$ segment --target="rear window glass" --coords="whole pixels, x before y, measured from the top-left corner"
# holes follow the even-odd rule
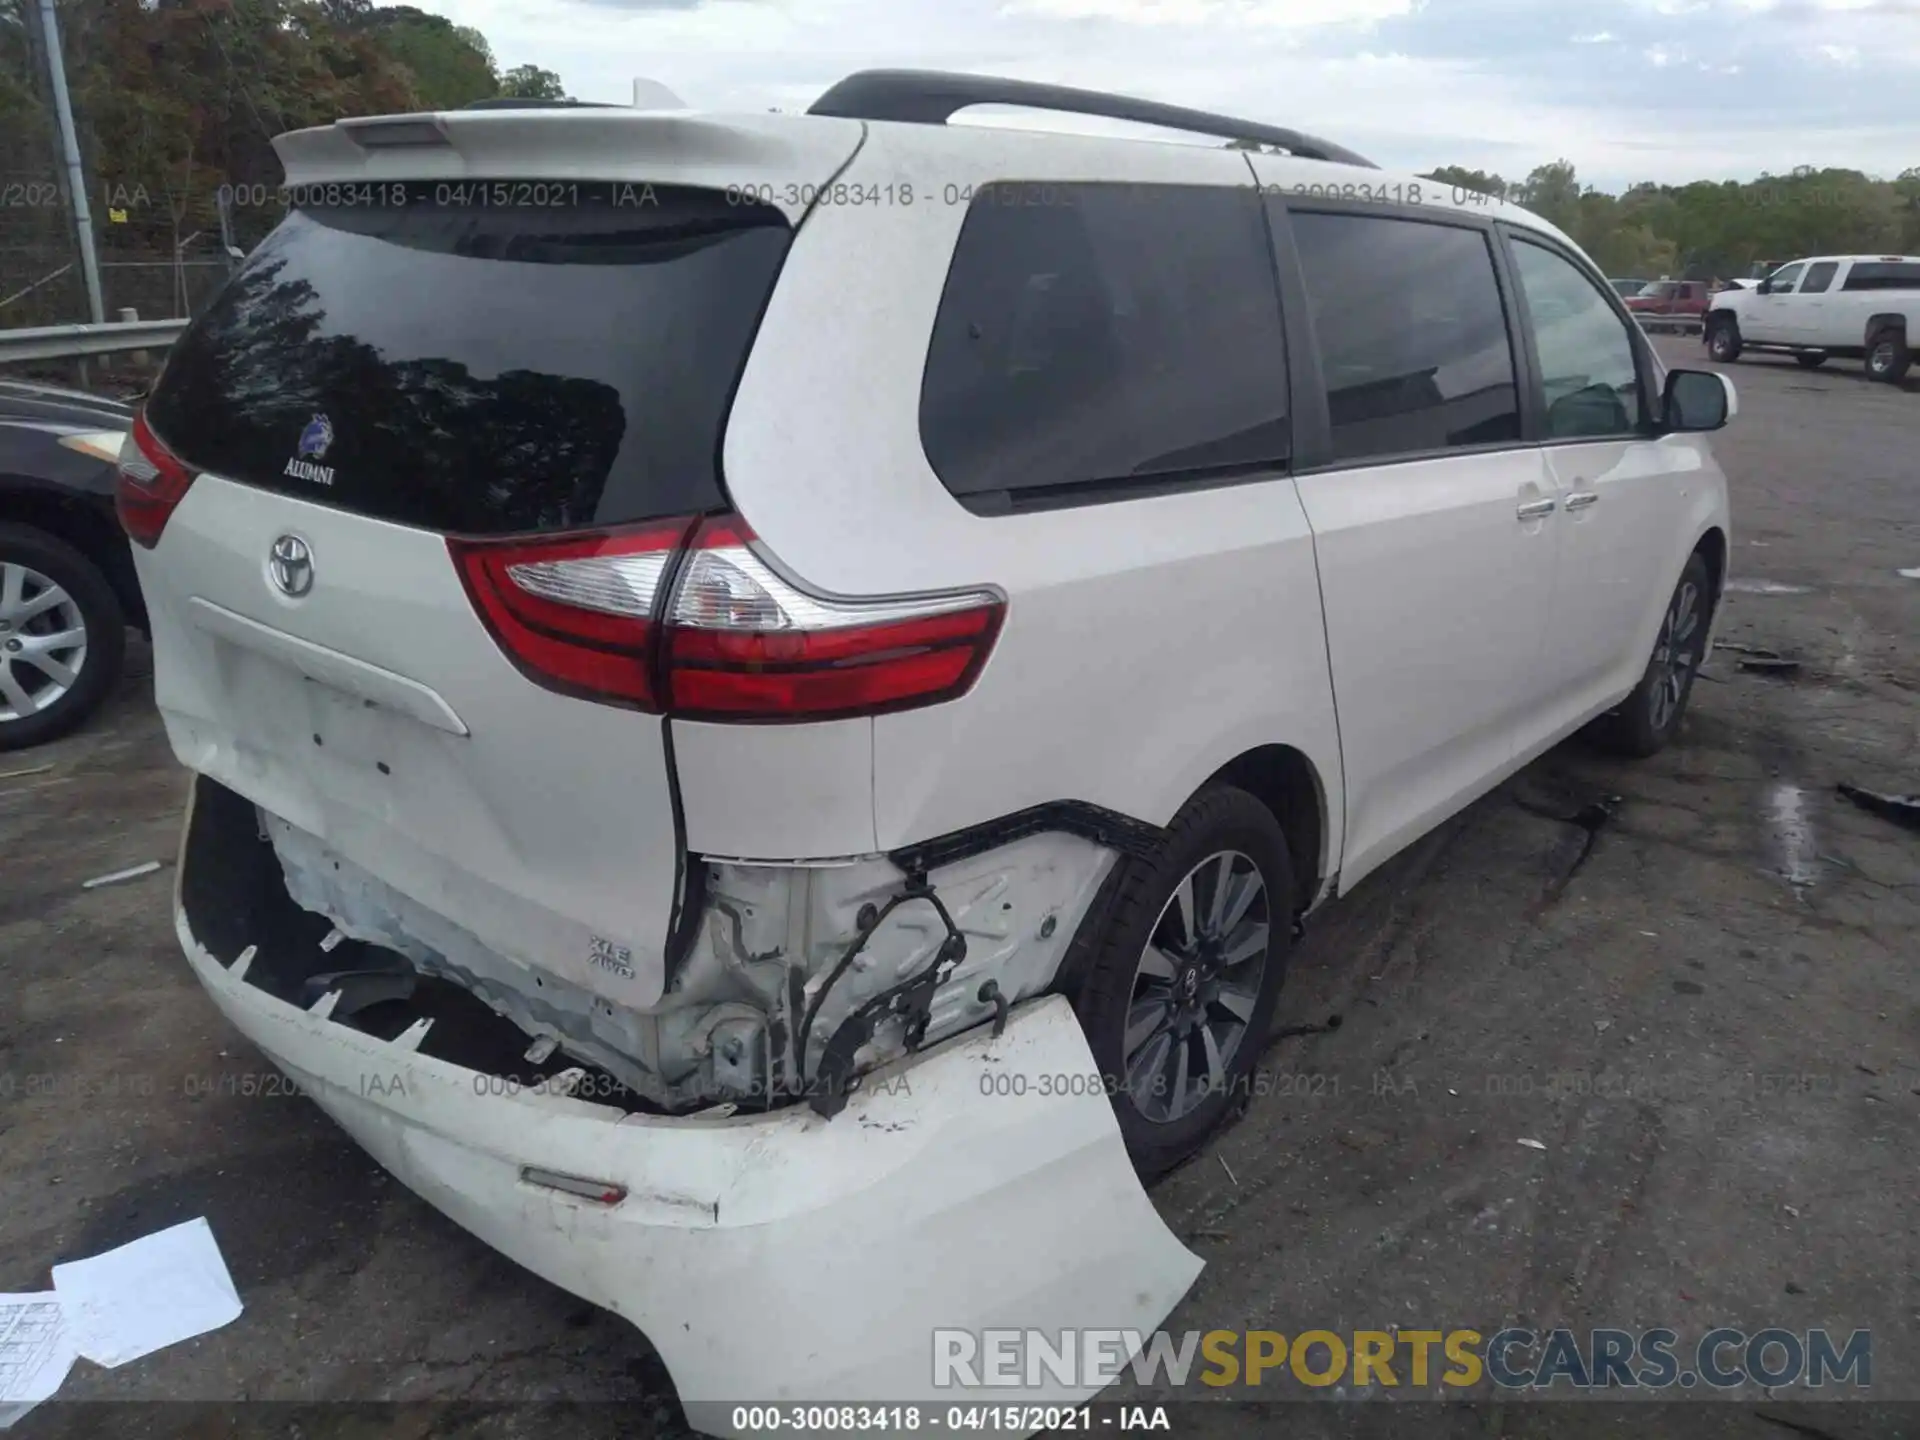
[[[1482,231],[1435,223],[1360,215],[1295,212],[1292,225],[1322,359],[1335,459],[1350,460],[1519,440],[1520,420],[1512,350],[1488,241]]]
[[[714,508],[723,503],[717,456],[726,409],[791,236],[782,213],[710,191],[661,185],[460,183],[360,188],[382,203],[299,208],[270,235],[172,351],[147,413],[155,432],[193,467],[405,525],[459,533],[499,533],[618,523]]]
[[[1063,503],[1284,468],[1289,451],[1286,368],[1278,295],[1264,219],[1254,189],[1107,184],[1028,186],[1008,183],[977,194],[964,223],[932,334],[921,396],[921,433],[927,456],[949,491],[978,513]]]
[[[1845,290],[1855,290],[1920,288],[1920,262],[1855,262],[1841,288]]]

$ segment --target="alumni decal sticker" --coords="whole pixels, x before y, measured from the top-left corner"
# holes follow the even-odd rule
[[[282,474],[326,486],[333,485],[335,477],[333,468],[320,463],[333,443],[335,435],[331,420],[324,414],[314,414],[300,435],[297,444],[297,456],[288,461]]]

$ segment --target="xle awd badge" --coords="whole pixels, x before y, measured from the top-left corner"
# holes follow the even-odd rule
[[[630,947],[619,945],[603,937],[595,935],[590,938],[589,964],[626,980],[633,980],[635,976]]]
[[[290,534],[279,536],[271,548],[268,564],[269,575],[276,588],[285,595],[296,598],[303,596],[311,590],[314,579],[311,549],[304,541]]]
[[[334,469],[318,463],[325,455],[336,437],[330,420],[323,412],[312,416],[297,440],[297,457],[289,460],[283,472],[287,476],[303,479],[330,487],[334,482]]]

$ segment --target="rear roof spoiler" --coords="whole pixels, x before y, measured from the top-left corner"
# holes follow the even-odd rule
[[[405,180],[428,182],[470,180],[682,185],[720,189],[772,186],[776,206],[798,221],[804,191],[786,181],[815,186],[830,178],[856,150],[865,130],[857,121],[821,119],[798,125],[792,116],[772,114],[704,114],[690,110],[599,105],[521,105],[357,118],[280,134],[273,142],[289,188]]]

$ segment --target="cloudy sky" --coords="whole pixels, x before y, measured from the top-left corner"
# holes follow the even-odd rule
[[[663,81],[695,108],[804,109],[828,84],[857,69],[886,66],[966,70],[1112,90],[1286,124],[1334,139],[1393,169],[1458,163],[1518,178],[1545,160],[1571,158],[1584,181],[1614,190],[1639,179],[1747,178],[1804,164],[1851,166],[1889,177],[1920,161],[1920,0],[1277,0],[412,0],[486,34],[503,66],[533,62],[558,72],[575,97],[624,102],[636,74]]]

